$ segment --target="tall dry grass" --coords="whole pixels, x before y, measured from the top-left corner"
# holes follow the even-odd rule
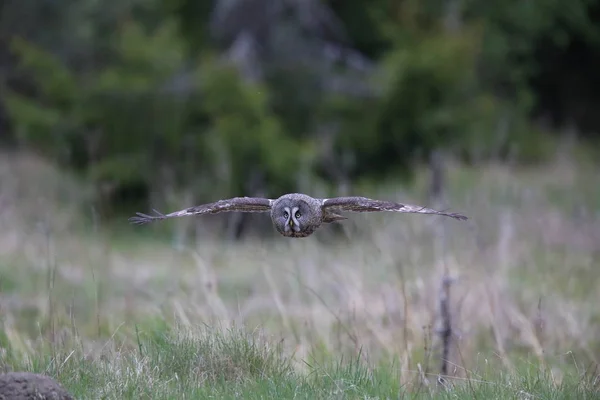
[[[293,355],[299,369],[320,357],[360,354],[372,363],[397,358],[405,374],[402,381],[439,372],[441,352],[440,339],[440,302],[444,272],[449,274],[449,308],[452,321],[452,340],[449,355],[450,375],[473,378],[478,366],[513,369],[521,362],[546,366],[558,382],[565,371],[582,371],[600,359],[600,272],[600,177],[593,171],[566,159],[537,169],[517,170],[495,164],[473,170],[452,165],[448,172],[448,200],[454,210],[464,212],[471,218],[467,223],[424,215],[358,214],[343,223],[345,237],[333,240],[326,227],[304,240],[291,240],[278,236],[263,239],[255,237],[240,243],[223,242],[218,235],[205,229],[194,243],[177,250],[155,232],[176,230],[180,220],[123,231],[81,222],[93,219],[89,188],[32,155],[1,155],[0,162],[0,291],[1,329],[7,342],[27,355],[41,342],[58,343],[76,338],[90,353],[100,352],[110,338],[135,348],[137,327],[160,323],[190,325],[205,324],[226,328],[237,324],[263,331]],[[363,195],[421,204],[428,176],[422,174],[413,188],[386,186]]]

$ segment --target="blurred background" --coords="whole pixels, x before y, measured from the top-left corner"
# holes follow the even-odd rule
[[[426,357],[426,327],[444,322],[440,284],[453,276],[452,316],[457,343],[462,343],[465,357],[455,363],[475,363],[478,351],[495,351],[507,366],[510,354],[534,354],[564,367],[563,352],[572,351],[588,362],[600,358],[600,328],[598,263],[600,252],[600,0],[321,0],[5,0],[0,3],[0,154],[1,291],[6,331],[32,338],[53,334],[74,319],[90,340],[108,336],[120,322],[174,318],[192,323],[217,318],[220,322],[236,320],[287,337],[299,358],[317,344],[337,353],[364,347],[373,354],[400,354],[411,368]],[[299,190],[317,197],[354,194],[451,209],[470,216],[468,224],[429,216],[359,215],[302,241],[279,238],[264,215],[222,215],[178,220],[131,228],[126,217],[155,208],[167,212],[229,196],[275,196]],[[33,349],[19,341],[16,348]]]
[[[2,100],[0,111],[1,140],[8,149],[32,150],[94,184],[94,198],[102,218],[158,205],[170,191],[189,192],[188,204],[229,196],[260,193],[271,197],[294,190],[307,190],[316,179],[343,188],[358,180],[379,181],[391,175],[400,184],[408,180],[418,163],[427,163],[437,151],[448,152],[462,162],[476,165],[491,161],[532,165],[555,155],[559,142],[576,139],[598,142],[600,95],[600,5],[592,0],[534,2],[458,0],[348,1],[291,1],[243,0],[197,2],[189,0],[29,1],[3,1],[0,37]]]

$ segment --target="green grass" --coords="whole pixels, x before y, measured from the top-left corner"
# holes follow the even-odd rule
[[[242,398],[254,399],[277,398],[317,399],[346,398],[356,399],[429,398],[449,399],[464,398],[509,398],[580,399],[593,398],[598,395],[597,382],[593,383],[593,375],[576,371],[559,379],[536,363],[523,362],[512,375],[492,367],[486,359],[464,379],[446,381],[443,385],[438,383],[436,375],[403,369],[398,362],[379,363],[377,367],[369,367],[361,358],[361,354],[348,360],[331,358],[319,362],[315,356],[305,360],[305,371],[301,372],[294,368],[293,361],[284,355],[281,346],[273,343],[256,332],[250,333],[238,328],[224,330],[205,327],[192,329],[180,327],[155,326],[137,331],[137,346],[118,344],[115,340],[105,343],[96,351],[88,349],[76,340],[60,345],[41,343],[26,356],[21,352],[5,347],[5,356],[13,368],[47,374],[54,377],[78,398],[131,399]]]
[[[89,189],[32,156],[1,156],[0,165],[0,368],[45,372],[55,377],[79,398],[484,398],[591,398],[599,395],[600,305],[600,218],[600,176],[590,168],[564,162],[522,170],[490,165],[477,169],[449,167],[448,204],[472,218],[467,223],[420,215],[356,214],[342,224],[344,235],[337,237],[328,226],[302,241],[258,234],[238,244],[221,240],[221,231],[216,228],[223,218],[182,219],[140,227],[89,226]],[[441,363],[440,321],[440,283],[446,270],[453,279],[450,289],[450,308],[454,335],[449,355],[448,388],[436,385]],[[365,189],[364,195],[422,204],[427,175],[420,174],[414,187],[400,188],[391,183]],[[198,222],[198,237],[189,236],[175,249],[169,238]]]

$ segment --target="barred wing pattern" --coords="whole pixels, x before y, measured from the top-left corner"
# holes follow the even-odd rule
[[[169,218],[196,215],[209,214],[213,214],[225,212],[270,212],[273,200],[265,198],[243,197],[234,197],[236,198],[225,199],[214,202],[191,207],[164,215],[154,209],[155,215],[150,215],[137,212],[135,216],[128,219],[132,224],[142,225],[157,220],[161,220]]]
[[[322,210],[358,212],[380,212],[385,211],[405,213],[411,213],[432,214],[445,216],[460,220],[467,220],[467,217],[458,213],[448,213],[443,211],[439,211],[420,206],[405,204],[401,204],[389,201],[377,200],[364,197],[336,197],[338,198],[323,199],[322,204]]]

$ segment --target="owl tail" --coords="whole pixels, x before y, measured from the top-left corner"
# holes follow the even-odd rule
[[[331,223],[343,220],[345,220],[348,218],[341,215],[334,213],[330,212],[326,214],[325,214],[323,218],[323,222],[326,223]]]

